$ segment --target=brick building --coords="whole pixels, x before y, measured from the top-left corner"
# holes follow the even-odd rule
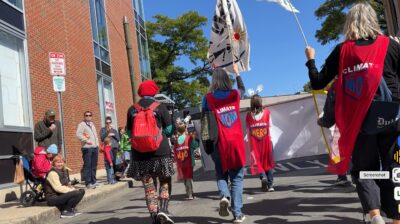
[[[2,171],[0,175],[0,187],[12,182],[14,171],[14,160],[4,159],[11,155],[30,152],[34,149],[33,130],[34,124],[42,119],[46,110],[52,108],[59,112],[58,95],[53,89],[52,79],[49,68],[49,52],[61,52],[65,54],[66,70],[66,91],[62,93],[62,97],[64,116],[64,130],[65,154],[68,165],[76,174],[83,165],[80,148],[80,144],[75,135],[78,123],[82,121],[84,112],[88,110],[93,112],[93,121],[99,131],[104,125],[105,116],[112,116],[115,128],[125,126],[127,109],[132,103],[131,81],[124,37],[123,22],[123,17],[127,15],[131,31],[131,35],[134,52],[134,63],[135,83],[150,77],[146,35],[144,25],[142,0],[79,0],[56,1],[0,0],[0,113],[0,141],[3,147],[0,151],[0,167]],[[99,159],[99,169],[103,166],[102,159]],[[55,119],[59,119],[59,113]]]

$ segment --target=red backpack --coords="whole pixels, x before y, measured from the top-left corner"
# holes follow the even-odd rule
[[[156,117],[155,119],[154,113],[155,109],[161,104],[157,102],[153,102],[149,107],[144,108],[137,104],[133,105],[137,111],[137,112],[133,120],[132,138],[131,143],[133,148],[137,151],[142,153],[155,152],[159,147],[161,143],[163,138],[162,134],[162,130],[157,126]]]

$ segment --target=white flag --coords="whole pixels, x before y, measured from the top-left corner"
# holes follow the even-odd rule
[[[223,68],[228,72],[233,73],[233,63],[237,64],[240,71],[250,71],[249,61],[250,47],[247,30],[240,10],[236,1],[237,0],[217,0],[216,11],[213,20],[210,44],[207,57],[212,67],[215,68],[219,67]]]
[[[269,2],[273,2],[277,3],[285,9],[291,12],[300,13],[290,2],[289,0],[268,0]]]

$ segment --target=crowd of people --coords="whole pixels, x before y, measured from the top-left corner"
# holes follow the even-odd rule
[[[397,185],[390,180],[381,180],[361,179],[359,175],[360,171],[390,171],[397,166],[392,157],[399,131],[395,125],[386,123],[377,130],[366,123],[374,120],[379,112],[389,107],[386,103],[400,102],[399,74],[400,46],[398,42],[385,36],[380,30],[376,13],[368,3],[357,3],[348,12],[343,32],[346,40],[335,47],[319,72],[315,65],[315,50],[310,47],[306,47],[307,66],[312,89],[322,89],[331,83],[331,88],[324,109],[324,116],[317,121],[319,125],[329,128],[335,124],[341,135],[339,146],[341,161],[336,164],[330,164],[330,170],[338,175],[338,181],[347,181],[346,175],[351,160],[352,168],[350,172],[365,213],[369,213],[372,224],[383,224],[382,211],[395,223],[400,223],[400,216],[397,211],[398,203],[393,197],[393,191]],[[78,126],[76,134],[82,145],[83,173],[86,188],[93,189],[99,185],[96,176],[98,157],[99,152],[103,152],[108,184],[114,184],[121,177],[130,177],[143,183],[146,204],[153,224],[164,223],[174,223],[168,209],[171,196],[172,177],[177,171],[177,179],[184,183],[188,200],[195,199],[193,176],[195,149],[199,147],[196,139],[187,129],[187,123],[182,119],[174,121],[166,106],[157,102],[154,97],[159,91],[157,84],[150,79],[141,83],[138,89],[140,101],[128,109],[126,128],[114,129],[111,117],[105,118],[105,125],[98,133],[92,121],[92,112],[88,111],[84,112],[84,119]],[[244,94],[245,88],[236,64],[233,64],[238,90],[234,89],[231,79],[225,70],[221,68],[214,69],[209,90],[202,102],[202,120],[212,115],[215,122],[209,122],[207,127],[215,136],[204,142],[205,150],[212,158],[215,164],[216,182],[219,194],[219,216],[233,215],[233,223],[242,223],[245,219],[242,209],[243,186],[246,162],[246,143],[250,151],[250,174],[260,176],[262,191],[274,192],[273,177],[274,161],[272,144],[270,134],[270,112],[263,104],[261,97],[257,94],[251,95],[251,107],[246,116],[244,130],[240,116],[240,99]],[[71,186],[64,160],[58,153],[61,149],[60,124],[55,119],[55,111],[47,110],[43,120],[35,125],[35,139],[38,143],[33,164],[33,171],[36,176],[45,179],[46,198],[49,205],[58,207],[63,217],[71,217],[79,214],[75,207],[86,193],[83,189],[77,190]],[[350,84],[357,81],[357,87]],[[370,108],[379,108],[375,112]]]

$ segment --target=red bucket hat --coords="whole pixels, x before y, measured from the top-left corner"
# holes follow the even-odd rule
[[[140,97],[147,96],[153,96],[157,94],[159,90],[159,88],[156,83],[152,80],[146,80],[141,83],[138,89],[138,94]]]

